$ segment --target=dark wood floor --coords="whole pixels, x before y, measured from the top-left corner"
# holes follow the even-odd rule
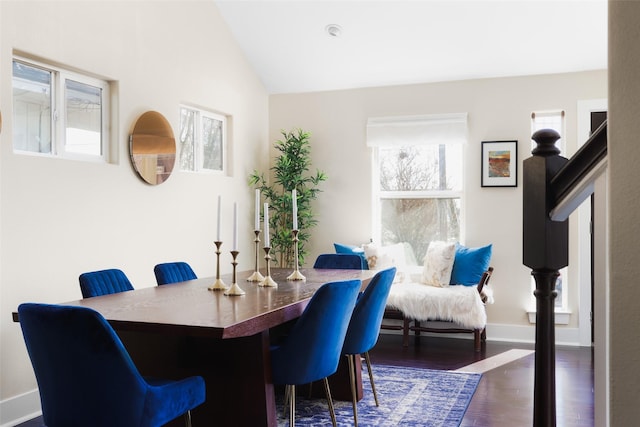
[[[534,354],[522,358],[484,373],[482,378],[463,420],[461,427],[475,427],[533,426]],[[533,345],[521,344],[488,342],[480,353],[474,352],[472,340],[422,336],[417,343],[412,337],[409,347],[403,349],[400,336],[382,334],[375,348],[370,353],[372,363],[433,369],[454,370],[502,353],[511,349],[533,349]],[[556,347],[556,371],[557,423],[558,427],[594,427],[593,379],[593,357],[591,348],[560,347]],[[41,417],[19,425],[19,427],[42,427]]]
[[[475,427],[533,426],[534,359],[536,355],[532,354],[484,373],[460,427]],[[403,349],[400,336],[382,335],[377,345],[370,353],[372,363],[397,365],[435,369],[454,370],[512,349],[534,349],[533,345],[523,344],[487,342],[481,353],[474,353],[472,340],[434,337],[421,337],[418,343],[411,337],[409,347]],[[583,347],[566,347],[556,346],[556,418],[558,427],[594,427],[593,359],[592,348]]]

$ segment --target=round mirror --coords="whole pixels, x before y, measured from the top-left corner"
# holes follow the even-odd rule
[[[144,113],[136,122],[130,140],[130,153],[133,166],[140,177],[146,182],[153,185],[159,184],[167,180],[173,170],[176,154],[176,146],[173,132],[169,123],[160,113],[153,111]]]

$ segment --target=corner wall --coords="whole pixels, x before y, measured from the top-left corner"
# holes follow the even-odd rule
[[[640,126],[640,84],[637,71],[640,66],[640,51],[638,44],[640,29],[637,24],[640,16],[640,2],[609,0],[609,64],[610,74],[608,136],[609,146],[608,150],[609,240],[609,295],[603,295],[609,302],[608,345],[607,376],[608,386],[608,408],[604,408],[604,416],[598,416],[602,406],[596,406],[596,420],[603,420],[607,423],[601,425],[619,427],[634,425],[640,417],[638,398],[640,394],[640,342],[637,338],[640,316],[638,305],[640,298],[640,287],[636,285],[640,276],[640,223],[639,219],[640,201],[638,186],[640,179]]]

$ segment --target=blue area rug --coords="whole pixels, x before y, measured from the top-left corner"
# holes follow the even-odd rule
[[[376,408],[365,366],[362,372],[364,396],[358,404],[358,415],[359,427],[372,426],[455,427],[459,426],[481,378],[481,374],[435,370],[374,365],[373,373],[380,406]],[[321,398],[310,399],[297,393],[296,404],[296,426],[323,426],[330,425],[331,421],[326,400]],[[343,401],[334,401],[338,426],[353,426],[352,403]],[[283,412],[283,396],[277,396],[278,426],[289,426],[288,408],[285,416]],[[316,387],[322,387],[320,382]]]

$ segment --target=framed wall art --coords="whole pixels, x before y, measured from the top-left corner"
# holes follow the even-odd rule
[[[517,164],[518,160],[517,153],[517,140],[511,141],[482,141],[481,168],[481,187],[517,187]]]

